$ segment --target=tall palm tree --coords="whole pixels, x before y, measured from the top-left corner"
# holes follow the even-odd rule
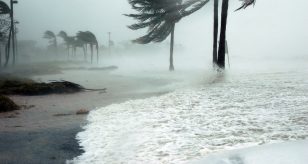
[[[91,63],[93,63],[93,49],[94,45],[96,47],[97,57],[97,64],[99,61],[99,49],[98,42],[96,37],[92,32],[88,31],[79,31],[76,36],[77,40],[79,40],[83,42],[84,44],[84,50],[88,50],[87,49],[88,44],[90,46],[91,54]]]
[[[65,43],[68,55],[69,58],[70,51],[69,53],[71,47],[72,49],[72,54],[73,52],[73,46],[75,41],[75,37],[70,36],[69,37],[65,31],[60,31],[58,35],[58,36],[62,38]]]
[[[205,5],[209,0],[190,0],[186,1],[180,0],[159,0],[155,1],[151,0],[128,0],[132,7],[134,9],[140,13],[136,14],[131,14],[125,15],[137,19],[138,23],[128,26],[131,30],[136,30],[144,28],[148,28],[147,34],[137,39],[133,40],[133,42],[141,44],[147,44],[151,42],[161,42],[165,40],[171,34],[170,49],[169,68],[170,72],[174,70],[173,60],[174,40],[175,24],[181,20],[182,18],[191,14],[199,9]],[[194,6],[191,9],[190,6]]]
[[[76,37],[74,37],[74,41],[72,43],[73,56],[76,56],[76,50],[78,47],[83,49],[85,61],[86,61],[86,57],[85,42],[84,41]]]
[[[44,38],[48,40],[50,45],[49,46],[54,50],[55,50],[56,55],[58,51],[57,50],[57,46],[58,48],[57,43],[57,39],[55,34],[51,31],[48,30],[44,32],[43,38]]]

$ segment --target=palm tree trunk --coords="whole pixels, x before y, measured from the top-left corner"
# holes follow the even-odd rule
[[[57,38],[55,36],[54,40],[55,46],[55,53],[57,54],[54,54],[58,56],[58,47]]]
[[[67,45],[67,49],[66,47],[67,51],[67,55],[68,57],[68,61],[70,57],[69,58],[70,55],[69,48],[70,50],[69,45]]]
[[[98,43],[96,43],[96,47],[97,55],[97,63],[99,63],[99,50]]]
[[[228,10],[228,6],[229,0],[223,0],[222,3],[221,23],[220,39],[219,44],[218,57],[218,61],[217,63],[220,68],[223,69],[225,68],[225,58],[226,46],[225,48],[226,42],[226,28],[227,24]]]
[[[84,58],[84,61],[88,60],[86,58],[86,46],[88,45],[84,44],[86,45],[83,45]]]
[[[76,51],[77,47],[75,46],[74,45],[73,51],[73,55],[71,56],[76,57]]]
[[[12,47],[13,57],[12,64],[15,65],[16,57],[16,53],[15,49],[16,51],[15,42],[15,30],[14,15],[13,11],[14,13],[13,2],[12,0],[10,1],[11,3],[11,11],[10,15],[11,21],[11,31]]]
[[[93,62],[93,45],[92,44],[90,45],[91,51],[91,65]]]
[[[12,28],[10,28],[8,40],[8,42],[6,46],[5,62],[4,66],[7,67],[8,63],[9,63],[10,55],[11,42],[12,32]]]
[[[169,71],[174,71],[173,59],[174,45],[174,37],[175,23],[171,26],[174,26],[172,28],[171,35],[170,50],[170,60]]]
[[[217,44],[218,36],[218,10],[219,0],[214,0],[214,20],[213,35],[213,66],[215,67],[217,64],[217,48],[218,42]]]

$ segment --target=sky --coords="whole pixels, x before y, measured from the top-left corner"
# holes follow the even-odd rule
[[[307,11],[308,1],[304,0],[278,0],[257,0],[256,5],[237,12],[232,12],[242,3],[236,0],[230,0],[229,15],[227,31],[227,39],[229,44],[230,50],[233,54],[250,55],[307,55],[308,51],[306,45],[308,42],[308,34],[305,30],[308,29],[308,9]],[[44,45],[48,42],[42,39],[43,32],[50,29],[56,33],[61,30],[66,30],[70,36],[81,30],[89,30],[96,34],[100,44],[107,44],[108,32],[112,32],[112,38],[116,43],[124,41],[128,41],[144,34],[145,30],[137,31],[132,31],[126,27],[135,21],[123,15],[134,12],[126,0],[20,0],[15,9],[16,19],[20,22],[18,38],[24,40],[37,40],[39,45]],[[176,27],[175,43],[184,45],[187,48],[202,52],[211,53],[212,46],[212,38],[213,6],[210,2],[206,7],[190,16],[181,20]],[[8,2],[8,0],[3,1]]]

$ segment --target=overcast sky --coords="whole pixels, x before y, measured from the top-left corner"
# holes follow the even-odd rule
[[[237,12],[233,12],[241,3],[236,0],[230,0],[230,5],[227,36],[228,41],[233,53],[266,54],[293,54],[300,55],[308,53],[307,42],[308,44],[308,34],[306,30],[308,29],[308,1],[304,0],[257,0],[255,7],[250,7],[245,10]],[[42,35],[45,30],[51,30],[57,33],[61,30],[65,30],[71,35],[80,30],[89,30],[94,32],[97,36],[100,43],[107,44],[107,32],[112,32],[112,36],[115,42],[126,41],[133,39],[141,35],[143,31],[138,32],[129,30],[126,26],[134,22],[131,18],[123,16],[123,14],[133,12],[126,0],[20,0],[15,8],[16,18],[20,21],[19,30],[19,39],[36,40],[43,44]],[[187,48],[198,49],[201,51],[211,52],[213,12],[212,3],[209,3],[206,7],[189,17],[184,19],[176,25],[176,43],[184,44]]]

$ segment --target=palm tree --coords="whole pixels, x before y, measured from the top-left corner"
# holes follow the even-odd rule
[[[151,42],[163,42],[171,33],[170,49],[169,70],[172,71],[174,70],[173,60],[174,38],[175,24],[181,20],[182,18],[191,14],[199,9],[205,5],[209,0],[191,0],[183,2],[183,0],[160,0],[156,1],[150,0],[128,0],[132,7],[134,9],[140,13],[136,14],[131,14],[125,15],[137,19],[139,22],[135,24],[128,26],[131,30],[136,30],[144,28],[148,28],[148,33],[140,38],[133,40],[133,42],[141,44],[147,44]],[[188,7],[193,6],[192,9]]]
[[[97,64],[99,61],[99,51],[98,42],[95,35],[92,32],[88,31],[82,32],[84,31],[79,31],[76,36],[77,40],[81,41],[82,43],[83,41],[83,45],[85,52],[87,49],[87,45],[91,46],[90,47],[91,53],[91,63],[93,63],[93,46],[97,47],[96,48],[97,56]]]
[[[221,19],[220,36],[219,44],[218,57],[217,64],[219,68],[224,69],[225,67],[225,63],[226,45],[226,30],[228,14],[229,0],[222,0],[222,4]],[[241,0],[239,1],[243,1],[242,6],[236,10],[244,9],[249,6],[256,3],[254,2],[257,0]]]
[[[73,50],[73,46],[75,41],[75,37],[70,36],[69,37],[65,31],[60,31],[58,35],[58,36],[62,38],[66,45],[67,52],[68,54],[68,58],[69,56],[69,49],[72,48]]]
[[[50,47],[54,50],[56,51],[56,55],[58,51],[57,50],[57,46],[58,48],[57,43],[57,39],[55,34],[51,31],[47,30],[48,31],[45,31],[43,38],[47,39],[48,40],[50,45],[48,46]]]
[[[76,37],[74,37],[74,40],[72,44],[73,56],[76,56],[76,50],[79,46],[79,48],[83,48],[84,56],[86,56],[85,45],[85,43],[81,40]]]

